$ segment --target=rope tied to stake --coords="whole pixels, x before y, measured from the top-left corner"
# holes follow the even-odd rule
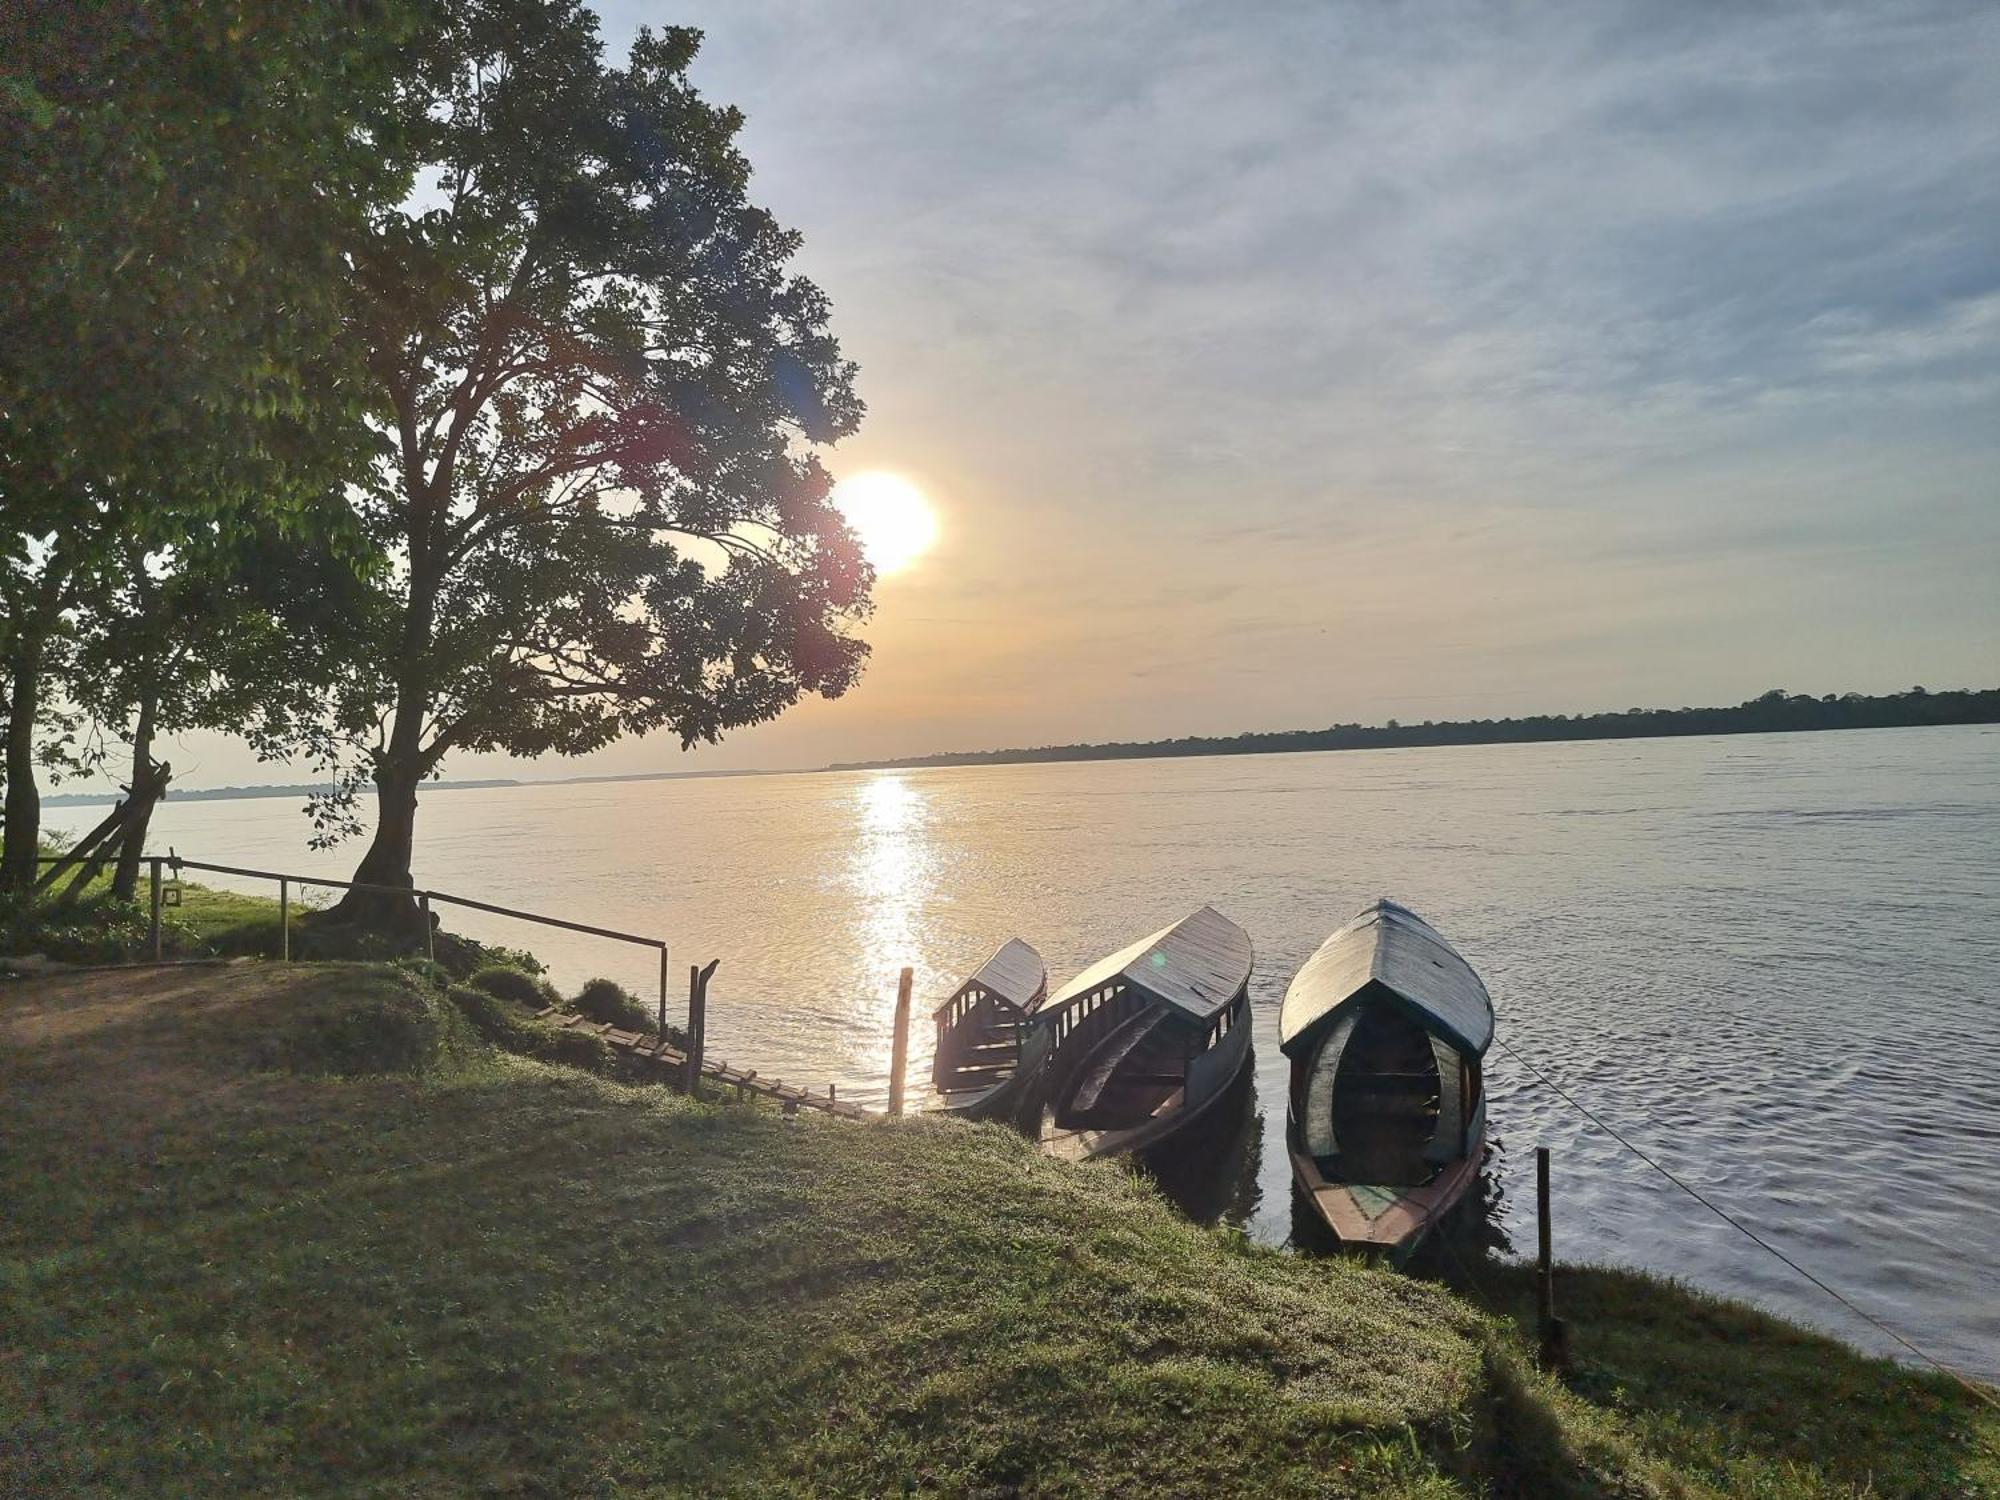
[[[1974,1397],[2000,1412],[2000,1398],[1941,1360],[1862,1307],[1651,1156],[1612,1125],[1582,1103],[1503,1038],[1495,1038],[1506,1052],[1594,1125],[1713,1214],[1884,1335],[1896,1342],[1933,1368],[1952,1379]]]

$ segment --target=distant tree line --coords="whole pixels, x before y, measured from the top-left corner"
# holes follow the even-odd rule
[[[579,755],[626,734],[666,729],[688,746],[775,716],[806,694],[839,695],[861,670],[872,573],[835,505],[818,451],[856,428],[862,409],[820,291],[789,268],[799,240],[749,199],[739,111],[704,101],[689,80],[698,32],[642,30],[622,64],[605,58],[594,15],[575,0],[49,0],[0,8],[0,218],[9,228],[0,313],[0,899],[17,900],[37,885],[42,780],[116,767],[128,781],[116,883],[129,893],[151,807],[168,785],[160,739],[195,727],[238,733],[268,759],[311,768],[315,842],[355,832],[354,797],[372,790],[377,817],[356,878],[389,889],[350,896],[339,915],[378,926],[414,921],[411,872],[418,793],[455,751]]]
[[[1814,697],[1774,689],[1735,707],[1659,709],[1630,708],[1621,712],[1403,724],[1393,719],[1382,725],[1340,724],[1321,729],[1162,740],[943,753],[909,759],[839,764],[833,770],[1271,753],[1920,726],[2000,722],[2000,689],[1930,691],[1919,685],[1903,693],[1874,696],[1852,693]]]

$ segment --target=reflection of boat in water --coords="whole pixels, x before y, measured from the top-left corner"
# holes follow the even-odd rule
[[[1262,1197],[1263,1118],[1255,1068],[1245,1067],[1212,1106],[1200,1129],[1174,1142],[1173,1149],[1142,1155],[1138,1161],[1162,1192],[1187,1217],[1200,1224],[1226,1223],[1244,1227],[1256,1216]]]
[[[1481,1060],[1493,1035],[1493,1003],[1475,972],[1437,932],[1411,911],[1384,899],[1330,936],[1299,971],[1286,994],[1280,1018],[1281,1047],[1292,1062],[1287,1142],[1296,1183],[1318,1217],[1344,1246],[1404,1256],[1476,1182],[1486,1146]]]
[[[1032,1090],[1036,1070],[1021,1065],[1031,1015],[1047,997],[1047,971],[1039,952],[1017,937],[1006,942],[934,1012],[937,1036],[932,1075],[936,1098],[931,1109],[965,1118],[995,1118],[1012,1114]]]
[[[1249,1060],[1251,1039],[1247,990],[1253,956],[1247,933],[1210,907],[1205,908],[1092,966],[1073,979],[1034,1013],[1023,1068],[1046,1069],[1041,1143],[1053,1154],[1078,1159],[1149,1150],[1186,1130],[1227,1094]]]

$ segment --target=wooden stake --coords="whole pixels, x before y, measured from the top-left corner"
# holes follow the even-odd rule
[[[900,1115],[904,1112],[905,1082],[910,1014],[913,984],[913,969],[906,967],[900,971],[893,1029],[889,1109],[890,1115]]]
[[[661,945],[659,957],[658,1011],[658,1028],[660,1045],[664,1047],[667,1037],[667,994],[669,970],[669,952],[667,946]]]
[[[687,1045],[683,1083],[684,1091],[692,1097],[698,1097],[698,1085],[701,1057],[700,1028],[700,1011],[702,1002],[700,993],[699,966],[690,964],[688,977]]]
[[[689,982],[688,1046],[686,1064],[685,1087],[690,1096],[700,1098],[699,1084],[705,1051],[706,1003],[708,986],[719,963],[716,959],[704,967],[689,965]]]
[[[1540,1362],[1545,1369],[1565,1370],[1569,1364],[1566,1328],[1555,1315],[1553,1283],[1552,1240],[1550,1193],[1550,1152],[1545,1146],[1536,1149],[1538,1260],[1538,1323],[1540,1338]]]
[[[281,877],[279,882],[280,890],[281,961],[289,963],[290,958],[289,931],[289,880]]]
[[[154,857],[149,861],[150,871],[150,942],[154,962],[163,961],[163,937],[161,921],[162,887],[162,861],[160,857]]]
[[[424,929],[426,959],[435,960],[434,928],[431,911],[429,891],[420,894],[420,905]]]

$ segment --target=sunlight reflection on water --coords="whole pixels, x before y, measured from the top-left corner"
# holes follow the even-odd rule
[[[925,909],[936,894],[938,862],[929,835],[929,800],[927,794],[901,773],[870,773],[853,788],[855,840],[845,880],[847,908],[854,913],[854,934],[866,971],[892,977],[926,948]],[[878,1004],[859,1001],[864,1013],[855,1019],[865,1038],[862,1060],[869,1073],[885,1073],[890,1065],[895,994],[892,986]],[[913,1014],[912,1040],[927,1030]]]

